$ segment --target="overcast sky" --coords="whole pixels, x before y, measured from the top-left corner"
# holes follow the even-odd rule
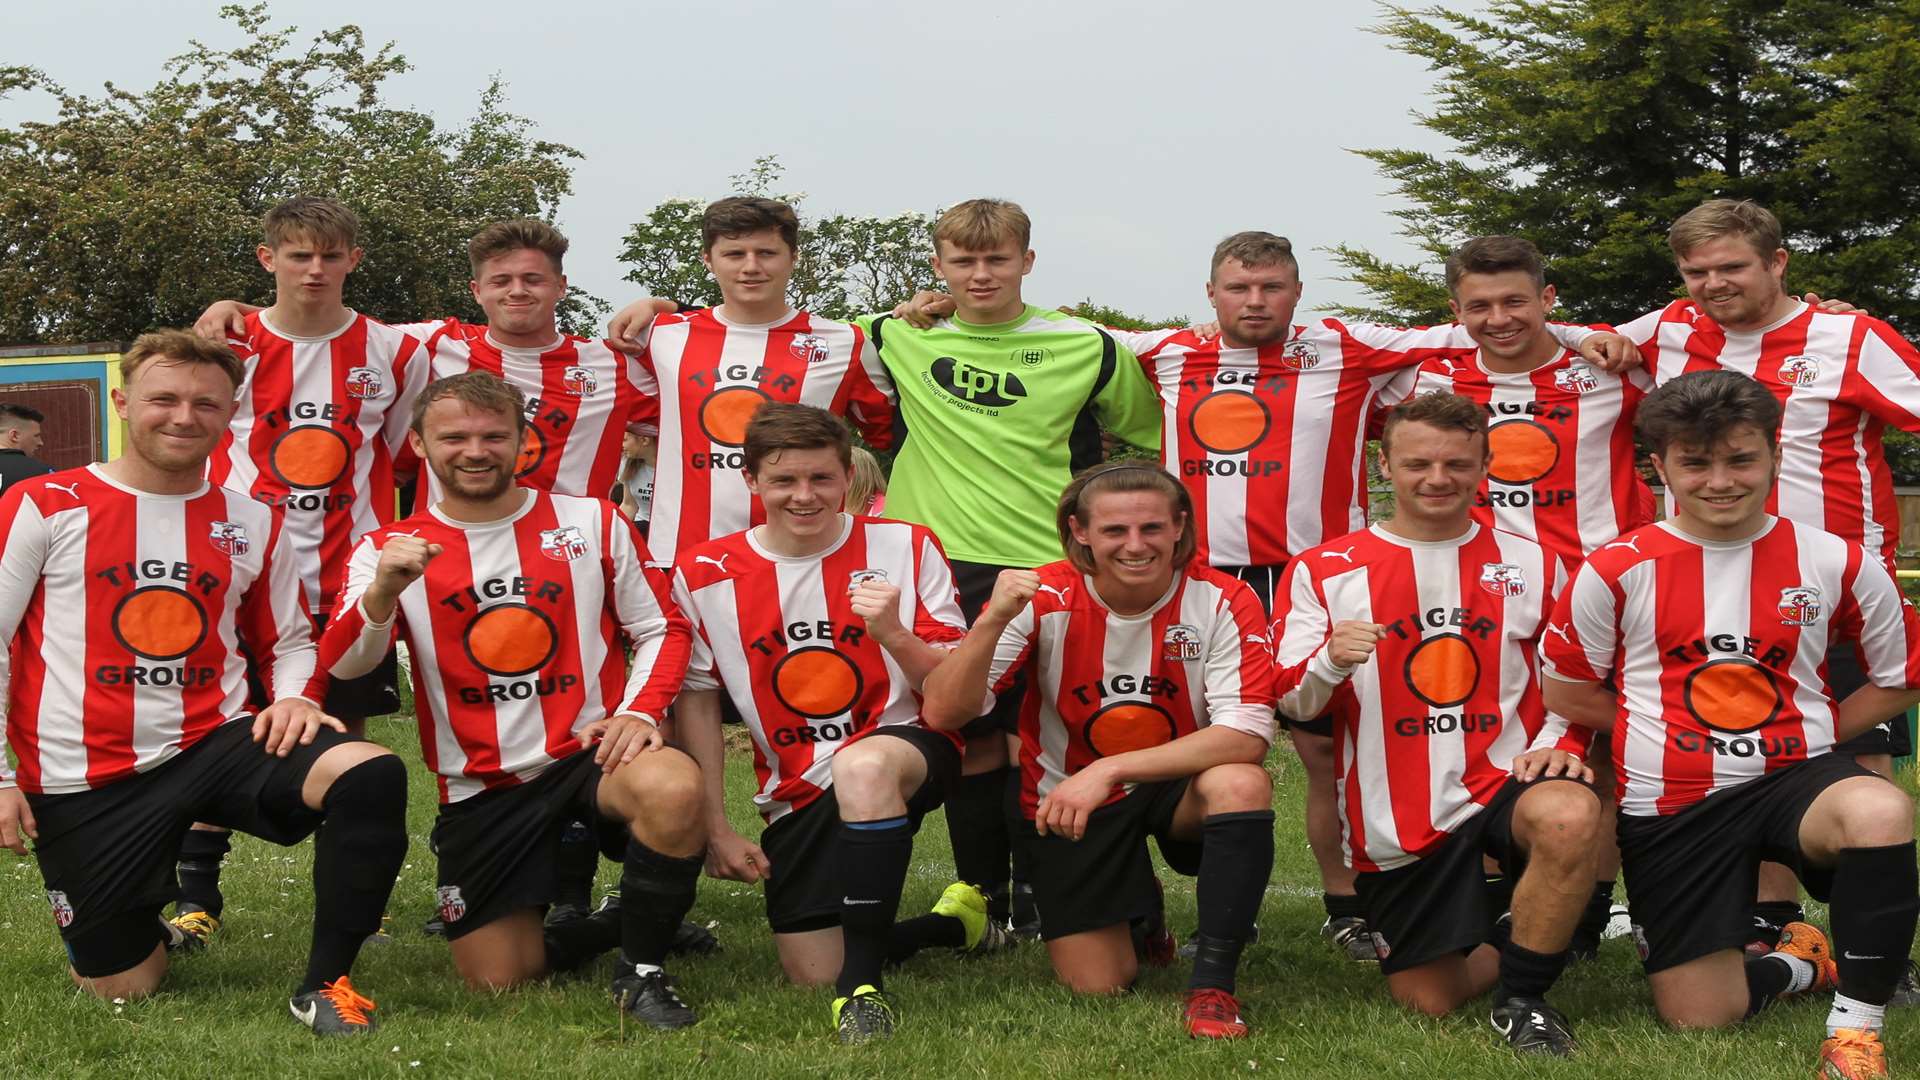
[[[1292,238],[1308,285],[1302,311],[1362,297],[1320,249],[1347,241],[1402,260],[1414,252],[1397,234],[1386,183],[1352,147],[1446,148],[1411,115],[1430,108],[1430,71],[1364,28],[1381,17],[1373,3],[1284,0],[1024,0],[975,0],[962,4],[792,0],[494,3],[487,0],[275,0],[273,18],[310,31],[357,23],[373,45],[393,40],[415,68],[387,85],[388,103],[427,112],[446,125],[464,121],[493,73],[505,78],[510,109],[535,120],[539,134],[583,152],[558,221],[574,242],[567,269],[573,282],[617,303],[635,294],[616,258],[622,234],[664,197],[714,198],[760,154],[776,153],[787,168],[783,188],[808,193],[807,211],[879,214],[932,209],[983,194],[1021,202],[1035,220],[1029,299],[1051,305],[1087,297],[1143,316],[1202,315],[1208,254],[1226,233],[1263,228]],[[0,63],[37,66],[72,90],[96,94],[104,80],[144,90],[192,36],[219,45],[238,41],[211,1],[7,3]],[[52,117],[46,98],[0,100],[0,124]]]

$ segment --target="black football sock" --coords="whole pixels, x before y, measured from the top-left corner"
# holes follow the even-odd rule
[[[190,828],[183,837],[176,869],[179,888],[179,903],[194,905],[217,918],[223,913],[224,898],[219,888],[223,858],[229,853],[231,834],[225,830],[209,830]]]
[[[882,988],[882,969],[888,957],[890,938],[912,854],[914,827],[910,819],[904,816],[877,821],[843,823],[832,852],[834,871],[843,894],[840,915],[843,938],[843,966],[836,983],[837,993],[846,997],[863,985]]]
[[[1788,923],[1805,920],[1804,908],[1797,900],[1755,902],[1752,910],[1753,926],[1753,940],[1762,941],[1770,948],[1777,946],[1782,931]]]
[[[1365,918],[1365,909],[1357,894],[1341,894],[1323,893],[1322,902],[1328,919],[1335,920],[1345,918]]]
[[[1570,951],[1565,949],[1553,954],[1542,954],[1518,945],[1509,939],[1501,948],[1499,960],[1499,981],[1495,996],[1497,1003],[1515,997],[1537,999],[1543,998],[1561,974],[1570,959]]]
[[[894,924],[889,932],[887,942],[887,964],[898,965],[924,949],[939,947],[958,949],[965,947],[965,926],[958,918],[938,914],[926,914]]]
[[[980,888],[988,901],[990,917],[1003,921],[1009,916],[1008,899],[1010,839],[1001,806],[1006,778],[1004,769],[960,777],[945,805],[947,822],[957,878]]]
[[[1497,917],[1510,911],[1514,891],[1517,883],[1516,879],[1505,874],[1485,874],[1483,881],[1483,886],[1487,899],[1488,908]]]
[[[1251,934],[1270,877],[1274,855],[1274,813],[1268,810],[1213,814],[1204,819],[1202,829],[1202,855],[1196,886],[1198,929],[1190,989],[1213,988],[1233,992],[1240,954]]]
[[[1744,969],[1749,992],[1749,1004],[1745,1016],[1752,1017],[1783,993],[1805,990],[1813,982],[1814,972],[1810,962],[1782,954],[1770,954],[1746,959]]]
[[[600,855],[592,829],[587,822],[577,820],[567,823],[562,832],[557,852],[554,903],[590,909],[592,905],[592,888],[598,868]]]
[[[1012,925],[1019,927],[1038,922],[1031,886],[1032,845],[1035,835],[1021,812],[1020,799],[1022,784],[1020,768],[1010,766],[1006,771],[1002,805],[1002,814],[1009,839],[1011,862],[1011,889],[1009,903],[1009,914]]]
[[[609,912],[604,915],[596,914],[554,922],[543,927],[543,941],[545,946],[548,970],[556,972],[571,971],[621,944],[622,922],[618,912]]]
[[[1572,939],[1571,948],[1576,955],[1591,955],[1597,951],[1610,918],[1615,882],[1608,880],[1597,882],[1577,925]]]
[[[629,837],[620,884],[620,942],[625,963],[653,968],[660,968],[680,924],[692,906],[705,856],[675,857],[656,852],[637,839]]]
[[[398,757],[388,754],[368,759],[344,771],[327,790],[322,802],[323,821],[314,840],[313,885],[315,904],[312,945],[307,973],[296,994],[311,992],[349,972],[365,939],[380,930],[382,917],[409,843],[406,828],[406,768]]]
[[[1838,853],[1833,880],[1830,913],[1841,996],[1871,1005],[1885,1005],[1892,997],[1905,970],[1916,927],[1916,914],[1920,912],[1920,870],[1916,869],[1916,844],[1911,841],[1902,844],[1868,848],[1844,848]]]

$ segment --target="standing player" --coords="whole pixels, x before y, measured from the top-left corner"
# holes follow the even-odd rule
[[[706,835],[698,818],[699,776],[690,758],[664,746],[656,726],[684,674],[689,639],[685,619],[657,595],[642,566],[647,555],[631,524],[604,500],[552,495],[512,483],[526,431],[520,393],[486,372],[473,372],[433,382],[413,406],[411,446],[437,475],[443,498],[426,511],[369,535],[353,553],[342,609],[323,640],[323,664],[345,678],[369,669],[390,650],[398,616],[414,662],[415,697],[424,759],[440,778],[442,809],[434,830],[440,908],[456,967],[473,987],[503,987],[580,963],[602,947],[592,918],[558,924],[542,935],[542,909],[554,895],[554,857],[562,827],[577,816],[588,822],[605,854],[623,859],[618,935],[623,954],[612,987],[622,1008],[655,1028],[683,1028],[696,1020],[662,971],[666,951],[694,895]],[[624,646],[634,646],[630,673]]]
[[[1192,1037],[1237,1038],[1249,1033],[1233,993],[1240,954],[1250,936],[1271,870],[1274,847],[1271,781],[1261,764],[1273,736],[1272,665],[1260,603],[1246,585],[1195,560],[1192,506],[1182,485],[1157,465],[1114,462],[1089,469],[1069,484],[1058,502],[1056,536],[1069,558],[1031,570],[1003,570],[986,606],[959,648],[926,680],[926,714],[934,726],[964,723],[1024,668],[1030,675],[1019,713],[1022,814],[1038,836],[1033,842],[1033,887],[1049,955],[1059,980],[1082,993],[1117,993],[1129,988],[1139,969],[1129,923],[1156,913],[1161,903],[1145,841],[1151,835],[1173,870],[1198,877],[1199,929],[1184,1024]]]
[[[959,768],[958,740],[921,722],[917,694],[922,679],[965,632],[940,546],[925,527],[840,513],[850,474],[850,439],[842,420],[819,408],[781,403],[762,406],[744,432],[745,477],[767,520],[755,528],[683,549],[675,570],[675,597],[698,629],[686,689],[675,706],[676,732],[700,764],[706,787],[709,873],[732,880],[765,882],[767,912],[783,968],[802,985],[836,980],[835,1024],[842,1043],[889,1037],[897,1020],[883,989],[882,967],[925,945],[989,946],[1005,932],[988,921],[985,901],[971,885],[951,886],[929,916],[894,927],[918,820],[939,805]],[[718,694],[724,688],[743,718],[754,743],[758,809],[768,823],[757,845],[736,833],[726,819]]]
[[[1667,236],[1689,296],[1620,328],[1639,347],[1657,384],[1691,371],[1730,369],[1757,379],[1783,406],[1779,438],[1782,455],[1775,489],[1768,496],[1767,511],[1860,544],[1892,571],[1899,541],[1899,516],[1881,439],[1887,425],[1920,434],[1920,353],[1885,322],[1855,312],[1837,313],[1796,300],[1783,289],[1788,258],[1779,221],[1752,201],[1710,200],[1677,219]],[[1755,922],[1755,949],[1769,946],[1785,923],[1804,917],[1790,875],[1784,868],[1770,866],[1763,872]],[[1888,778],[1893,758],[1912,752],[1904,716],[1887,716],[1837,747]],[[1826,676],[1837,699],[1867,682],[1850,648],[1839,648],[1826,658]]]
[[[365,938],[375,930],[407,847],[405,769],[390,751],[351,737],[317,706],[319,686],[292,527],[265,505],[205,480],[208,456],[226,434],[246,371],[228,347],[181,331],[143,335],[123,356],[115,409],[128,426],[127,453],[111,463],[64,471],[9,487],[0,500],[0,633],[16,646],[0,662],[6,680],[8,733],[19,772],[0,771],[0,843],[23,855],[31,838],[76,983],[104,999],[140,997],[156,990],[168,966],[165,943],[182,936],[157,917],[176,892],[170,871],[187,825],[198,818],[291,846],[318,829],[313,865],[314,929],[307,970],[289,1006],[317,1035],[364,1033],[372,1028],[373,1003],[356,991],[347,975]],[[275,701],[257,712],[249,704],[248,669],[256,668]]]
[[[1568,961],[1571,938],[1591,887],[1601,809],[1579,757],[1589,741],[1546,713],[1541,700],[1534,653],[1562,573],[1557,559],[1538,543],[1476,524],[1469,509],[1488,469],[1487,421],[1482,407],[1454,394],[1425,394],[1390,410],[1381,433],[1382,472],[1395,491],[1394,517],[1301,554],[1291,565],[1275,624],[1281,711],[1298,718],[1333,712],[1345,850],[1391,995],[1419,1012],[1443,1016],[1496,986],[1492,1022],[1519,1053],[1569,1054],[1576,1044],[1565,1018],[1544,999]],[[1517,878],[1508,940],[1493,947],[1499,910],[1482,887],[1482,859],[1490,856]]]
[[[1683,374],[1658,388],[1640,408],[1638,430],[1673,501],[1673,518],[1629,533],[1593,554],[1560,600],[1544,644],[1549,706],[1581,724],[1614,731],[1613,755],[1620,786],[1619,838],[1630,899],[1657,1010],[1676,1027],[1730,1025],[1783,994],[1838,986],[1821,1051],[1821,1076],[1856,1078],[1886,1075],[1881,1015],[1901,976],[1920,908],[1911,801],[1835,745],[1920,700],[1920,619],[1904,601],[1874,550],[1766,511],[1782,486],[1781,406],[1764,385],[1733,371]],[[1758,866],[1764,857],[1790,866],[1815,897],[1829,900],[1838,959],[1817,928],[1789,923],[1775,953],[1742,957]],[[1836,648],[1855,653],[1868,681],[1835,704],[1824,668]]]
[[[51,467],[32,456],[39,451],[43,443],[42,426],[45,414],[28,406],[11,402],[0,402],[0,488],[53,471]]]
[[[229,342],[243,362],[244,376],[229,434],[209,460],[208,479],[281,509],[306,607],[324,627],[343,581],[347,554],[364,533],[394,520],[394,456],[404,445],[408,406],[428,377],[427,361],[419,342],[348,308],[342,299],[346,278],[360,262],[357,216],[331,199],[302,196],[278,204],[265,215],[258,261],[275,280],[274,305],[247,313]],[[203,945],[218,928],[224,902],[218,880],[230,839],[224,830],[196,828],[182,842],[176,926]],[[364,719],[397,711],[396,662],[390,656],[360,678],[331,682],[324,706],[357,734],[364,730]]]

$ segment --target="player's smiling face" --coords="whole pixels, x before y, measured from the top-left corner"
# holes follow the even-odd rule
[[[297,233],[292,238],[272,247],[262,245],[257,248],[257,257],[262,267],[274,276],[276,285],[276,302],[309,305],[319,307],[341,304],[346,276],[358,266],[363,253],[361,248]]]
[[[1382,473],[1392,487],[1395,500],[1393,519],[1396,534],[1418,539],[1448,539],[1462,534],[1467,529],[1471,504],[1485,478],[1489,457],[1486,436],[1409,419],[1392,426],[1389,443],[1382,451]]]
[[[236,408],[235,387],[220,367],[207,363],[187,363],[160,356],[142,365],[125,387],[114,389],[112,396],[119,416],[128,422],[128,452],[156,470],[167,473],[202,472],[209,455],[226,431]]]
[[[746,474],[748,489],[761,499],[765,512],[765,527],[776,540],[774,546],[788,554],[825,545],[838,535],[841,510],[850,480],[850,470],[833,447],[778,450],[760,461],[756,472]]]
[[[943,279],[955,302],[957,316],[968,323],[989,324],[1011,320],[1024,308],[1021,286],[1023,277],[1031,271],[1035,254],[1030,250],[1023,250],[1017,238],[1010,237],[987,249],[963,248],[949,241],[938,241],[932,267]]]
[[[1215,271],[1206,288],[1227,347],[1256,348],[1286,339],[1302,290],[1297,268],[1283,264],[1249,266],[1234,258],[1226,258]]]
[[[1122,596],[1157,598],[1171,583],[1175,570],[1172,559],[1186,524],[1166,495],[1158,491],[1111,491],[1092,495],[1086,504],[1084,521],[1078,516],[1068,518],[1073,539],[1088,549],[1095,569],[1094,586],[1110,604]]]
[[[470,285],[474,297],[485,312],[490,330],[505,344],[532,347],[549,343],[557,337],[556,306],[566,293],[568,282],[545,253],[528,247],[485,260]]]
[[[1530,274],[1520,269],[1493,273],[1465,273],[1456,281],[1450,303],[1453,312],[1479,347],[1482,357],[1493,370],[1527,371],[1552,359],[1559,351],[1559,345],[1546,328],[1548,315],[1555,303],[1555,288],[1537,285]]]
[[[719,237],[702,257],[720,289],[724,303],[734,310],[748,312],[772,309],[785,310],[787,288],[793,272],[796,256],[777,228],[769,228],[733,237]]]
[[[420,430],[409,435],[415,453],[425,459],[448,498],[471,502],[484,502],[504,495],[513,485],[515,466],[524,432],[512,413],[479,408],[452,396],[432,401],[422,415]]]
[[[1649,455],[1674,499],[1676,523],[1682,530],[1700,538],[1736,540],[1751,536],[1764,519],[1766,502],[1777,475],[1780,453],[1756,426],[1744,423],[1710,445],[1671,442],[1663,453]]]
[[[1785,293],[1783,283],[1788,254],[1783,248],[1768,254],[1758,251],[1746,237],[1727,235],[1698,244],[1678,259],[1678,266],[1690,298],[1724,329],[1740,331],[1756,330],[1766,326],[1784,314],[1792,302]]]

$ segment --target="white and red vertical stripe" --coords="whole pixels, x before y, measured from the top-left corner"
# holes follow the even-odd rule
[[[842,515],[841,539],[819,555],[795,558],[777,555],[756,544],[750,530],[682,549],[674,570],[674,598],[695,626],[695,640],[686,685],[693,690],[724,688],[742,717],[755,747],[756,806],[769,822],[809,804],[830,786],[832,755],[849,742],[883,725],[920,724],[920,697],[891,655],[869,637],[863,620],[851,611],[849,593],[856,580],[875,575],[900,590],[898,618],[922,640],[931,643],[957,643],[966,633],[951,574],[934,534],[921,525]]]
[[[1476,353],[1429,359],[1419,371],[1414,392],[1451,392],[1469,398],[1488,410],[1492,461],[1472,514],[1480,523],[1540,541],[1567,566],[1577,566],[1590,551],[1655,518],[1655,498],[1634,467],[1634,420],[1639,403],[1652,388],[1651,378],[1641,367],[1614,374],[1588,365],[1576,353],[1564,352],[1549,362],[1523,374],[1490,371]]]
[[[657,559],[672,562],[685,547],[732,534],[765,520],[742,475],[744,430],[763,401],[807,403],[847,417],[870,445],[883,449],[891,445],[894,390],[864,334],[858,327],[791,310],[772,324],[746,325],[727,322],[715,309],[656,318],[642,362],[642,390],[659,398],[658,470],[649,538]]]
[[[1688,301],[1678,301],[1619,329],[1638,345],[1658,384],[1692,371],[1727,368],[1757,379],[1782,402],[1780,474],[1767,510],[1861,544],[1892,568],[1899,541],[1899,513],[1881,439],[1886,425],[1920,435],[1920,353],[1885,322],[1860,314],[1828,314],[1797,302],[1791,314],[1771,327],[1749,332],[1727,332]]]
[[[276,699],[303,695],[318,704],[324,694],[325,678],[316,674],[311,621],[302,602],[295,546],[276,513],[243,494],[209,484],[193,495],[152,495],[121,487],[92,465],[19,482],[0,496],[0,631],[12,644],[0,673],[7,684],[7,737],[18,764],[17,786],[30,793],[61,794],[101,787],[170,760],[228,721],[248,714],[248,668],[257,665]],[[12,780],[0,762],[0,783]]]
[[[1920,620],[1884,568],[1857,544],[1784,518],[1775,518],[1751,541],[1713,542],[1691,538],[1668,522],[1639,529],[1594,552],[1560,600],[1541,650],[1549,676],[1593,683],[1611,678],[1620,696],[1612,739],[1621,813],[1641,816],[1674,813],[1709,795],[1830,750],[1835,741],[1833,704],[1826,691],[1825,656],[1834,645],[1857,643],[1869,680],[1879,687],[1920,687]]]
[[[1262,603],[1247,585],[1194,559],[1175,578],[1166,595],[1150,609],[1135,616],[1120,616],[1103,605],[1087,579],[1067,561],[1039,567],[1039,593],[1009,624],[998,641],[989,674],[994,693],[1004,692],[1017,670],[1028,670],[1028,684],[1019,719],[1022,811],[1029,817],[1058,784],[1098,758],[1161,745],[1210,725],[1234,728],[1271,743],[1274,731],[1272,657]]]
[[[356,314],[340,331],[318,338],[295,338],[275,329],[262,310],[247,315],[247,338],[230,342],[246,369],[229,435],[209,458],[208,477],[214,482],[283,509],[309,611],[329,612],[340,589],[349,550],[364,533],[393,520],[395,510],[394,457],[404,449],[413,398],[428,379],[428,364],[420,342],[401,331]]]
[[[1407,541],[1375,526],[1302,553],[1290,566],[1283,597],[1276,598],[1277,685],[1282,713],[1299,721],[1333,713],[1338,797],[1346,862],[1358,871],[1377,871],[1405,865],[1432,852],[1485,805],[1508,779],[1513,758],[1538,744],[1583,753],[1591,738],[1583,729],[1567,734],[1565,720],[1547,715],[1540,698],[1536,646],[1563,572],[1553,554],[1532,540],[1473,524],[1461,538],[1436,542]],[[1350,619],[1387,628],[1371,658],[1347,672],[1334,666],[1325,651],[1333,626]]]
[[[685,619],[664,595],[665,583],[645,571],[646,549],[631,524],[606,501],[523,490],[525,506],[508,518],[483,524],[455,523],[430,509],[369,535],[353,552],[343,603],[321,642],[321,664],[339,678],[353,677],[372,669],[398,632],[407,639],[424,762],[439,775],[442,802],[458,801],[482,790],[525,782],[583,746],[579,733],[586,725],[623,711],[660,719],[682,683],[691,636]],[[413,535],[444,549],[401,595],[395,620],[381,627],[369,623],[360,600],[373,580],[381,546],[393,535]]]

